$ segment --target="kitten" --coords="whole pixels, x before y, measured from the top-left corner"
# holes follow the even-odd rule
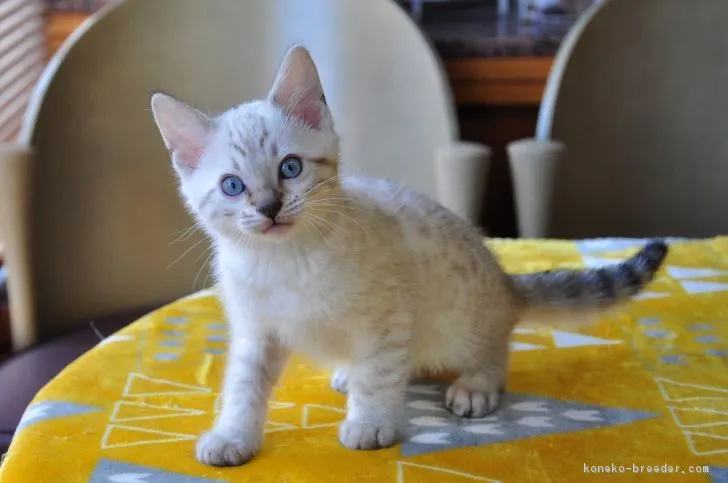
[[[197,442],[198,461],[214,466],[239,465],[251,459],[261,448],[268,399],[292,349],[337,367],[332,386],[348,393],[348,411],[338,433],[341,444],[352,449],[378,449],[395,444],[409,376],[419,369],[457,371],[459,376],[446,393],[445,406],[458,416],[480,418],[497,408],[505,384],[510,330],[530,309],[549,309],[563,314],[581,308],[607,308],[634,295],[651,280],[668,252],[664,242],[652,242],[632,258],[616,266],[584,271],[564,270],[512,277],[504,273],[476,230],[433,201],[390,181],[339,176],[339,142],[313,60],[303,47],[295,47],[287,52],[268,98],[243,104],[213,118],[167,95],[154,93],[151,102],[155,119],[179,178],[181,194],[191,211],[213,242],[216,273],[231,329],[231,342],[223,391],[223,407],[214,427]]]

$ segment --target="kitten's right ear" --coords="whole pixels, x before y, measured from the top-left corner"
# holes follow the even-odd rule
[[[157,92],[151,96],[151,105],[155,121],[167,148],[171,155],[173,163],[179,168],[188,169],[193,169],[197,168],[211,130],[212,122],[204,113],[166,94]]]
[[[302,46],[297,45],[290,48],[286,53],[280,67],[274,84],[269,94],[269,101],[283,109],[287,115],[314,129],[320,129],[325,112],[327,112],[323,89],[316,66],[308,50]]]

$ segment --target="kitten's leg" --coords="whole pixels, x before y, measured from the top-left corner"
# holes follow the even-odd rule
[[[461,367],[460,376],[448,389],[446,395],[446,407],[455,414],[461,417],[472,418],[481,418],[497,409],[504,391],[506,378],[509,343],[509,333],[501,331],[497,334],[488,334],[487,342],[477,353],[472,355],[468,362]]]
[[[330,382],[331,387],[338,392],[345,394],[348,390],[348,380],[349,378],[347,369],[340,367],[335,369],[334,373]]]
[[[201,463],[213,466],[238,466],[250,460],[259,450],[263,439],[263,429],[267,415],[267,404],[273,387],[277,381],[288,357],[288,351],[276,341],[268,337],[246,339],[236,337],[231,343],[228,364],[223,387],[223,402],[221,412],[212,430],[201,436],[197,444],[197,458]]]
[[[356,354],[348,373],[348,408],[346,420],[341,424],[339,431],[340,442],[349,449],[368,450],[390,447],[397,442],[397,428],[403,413],[406,389],[410,372],[409,363],[409,343],[410,337],[409,316],[396,317],[404,320],[388,324],[388,329],[378,337],[365,342],[357,341]]]

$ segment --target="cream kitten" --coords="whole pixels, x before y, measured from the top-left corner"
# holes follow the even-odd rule
[[[458,416],[479,418],[496,409],[505,385],[510,330],[531,309],[571,310],[581,308],[603,308],[628,299],[650,281],[668,251],[664,243],[650,242],[637,256],[617,266],[585,271],[557,271],[524,276],[505,275],[476,230],[433,201],[396,184],[382,180],[339,176],[338,139],[313,60],[303,47],[294,47],[287,53],[268,98],[241,105],[213,118],[162,93],[154,94],[151,102],[155,118],[179,178],[182,194],[194,216],[213,241],[216,272],[232,332],[221,412],[212,430],[202,436],[197,445],[197,459],[212,466],[239,465],[251,459],[261,448],[267,401],[292,349],[337,367],[332,383],[336,389],[348,392],[348,411],[338,433],[341,444],[352,449],[384,448],[396,443],[408,377],[417,370],[453,370],[461,374],[446,393],[445,405]]]

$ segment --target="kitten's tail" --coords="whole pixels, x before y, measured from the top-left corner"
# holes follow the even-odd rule
[[[654,277],[667,255],[668,247],[665,242],[657,240],[648,242],[636,255],[620,263],[604,267],[584,270],[556,270],[524,275],[512,275],[511,278],[529,318],[551,312],[552,315],[583,312],[583,308],[589,311],[607,309],[622,302],[626,302],[633,296],[639,293]]]

